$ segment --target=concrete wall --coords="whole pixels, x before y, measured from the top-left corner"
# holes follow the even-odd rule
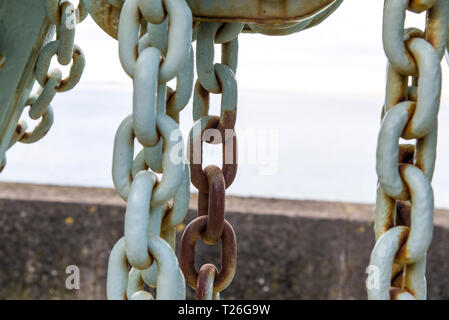
[[[364,286],[365,278],[364,270],[367,264],[374,237],[372,229],[373,206],[369,205],[308,201],[298,201],[227,197],[227,218],[234,226],[238,240],[238,265],[235,279],[227,290],[221,294],[224,299],[362,299],[366,297]],[[124,202],[108,189],[39,186],[2,183],[0,189],[0,299],[105,299],[105,282],[108,254],[114,243],[123,233]],[[435,214],[435,230],[433,242],[428,257],[428,295],[430,299],[449,299],[449,293],[449,212],[438,210]],[[73,264],[79,266],[81,273],[81,290],[69,290],[65,288],[65,267]],[[198,263],[218,261],[219,247],[199,245]],[[195,216],[196,196],[192,195],[192,207],[185,222],[191,221]]]

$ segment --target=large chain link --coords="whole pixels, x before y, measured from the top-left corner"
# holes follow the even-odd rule
[[[228,287],[234,276],[236,267],[237,255],[236,237],[232,226],[225,218],[225,191],[232,183],[235,177],[237,169],[237,144],[234,126],[235,127],[237,107],[237,85],[235,77],[238,55],[238,36],[244,25],[240,23],[203,23],[199,24],[196,31],[197,47],[196,55],[198,80],[195,85],[193,103],[193,118],[195,122],[189,135],[188,154],[190,164],[192,184],[198,189],[198,217],[191,222],[185,229],[181,242],[180,263],[187,282],[196,292],[196,299],[219,299],[219,293]],[[213,264],[204,264],[198,272],[195,266],[195,245],[199,236],[207,245],[216,245],[221,239],[221,268],[219,271]],[[218,144],[222,144],[222,167],[210,165],[203,169],[203,142]],[[210,99],[210,93],[221,94],[221,105],[220,116],[209,115]],[[221,45],[222,50],[221,63],[214,63],[214,48],[216,43]]]
[[[70,90],[80,81],[85,64],[85,59],[81,48],[74,43],[75,35],[76,25],[82,21],[88,14],[82,1],[80,1],[77,8],[68,0],[46,0],[45,4],[48,19],[52,25],[56,26],[56,39],[46,44],[41,50],[38,56],[34,71],[34,77],[40,86],[36,93],[33,93],[27,100],[25,106],[30,106],[28,114],[31,119],[41,121],[31,131],[27,131],[28,125],[27,120],[20,120],[12,137],[8,149],[12,147],[16,142],[27,143],[33,143],[38,141],[46,135],[52,126],[54,118],[53,110],[50,104],[56,93]],[[62,77],[62,71],[58,68],[54,68],[50,70],[50,63],[53,56],[56,55],[59,63],[64,66],[72,64],[69,75],[64,80]],[[0,173],[6,165],[6,155],[0,167]]]
[[[115,188],[118,193],[127,203],[125,217],[124,236],[114,246],[109,259],[107,279],[107,299],[153,299],[153,295],[144,289],[144,284],[157,290],[156,299],[185,299],[185,281],[175,254],[176,227],[183,221],[188,210],[190,197],[190,174],[184,152],[184,145],[177,121],[179,113],[189,101],[193,85],[193,51],[191,46],[192,28],[192,16],[189,8],[184,0],[127,0],[123,5],[119,26],[119,52],[120,60],[125,71],[133,80],[134,89],[132,114],[124,119],[117,130],[114,145],[112,174]],[[167,81],[177,77],[177,87],[175,91],[167,87]],[[135,139],[144,147],[134,158],[134,149]],[[159,181],[157,173],[163,175]]]
[[[386,0],[384,7],[383,32],[383,43],[388,62],[386,97],[382,113],[382,123],[378,139],[376,172],[378,176],[378,185],[375,216],[375,227],[376,243],[370,258],[370,269],[377,278],[369,277],[367,281],[368,299],[426,299],[426,254],[432,239],[434,202],[431,184],[435,162],[437,135],[437,117],[440,105],[441,85],[441,68],[440,63],[445,51],[448,34],[449,0]],[[407,10],[418,13],[426,12],[427,18],[425,32],[415,28],[403,29]],[[399,144],[400,137],[407,140],[415,140],[417,144]]]

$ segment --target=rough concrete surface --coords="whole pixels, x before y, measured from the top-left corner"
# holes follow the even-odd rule
[[[372,226],[373,206],[361,204],[227,197],[227,218],[235,228],[238,241],[238,265],[234,281],[222,294],[223,299],[364,299],[366,295],[364,285],[366,277],[364,273],[374,241]],[[110,189],[44,186],[0,183],[0,299],[104,299],[108,254],[114,243],[123,235],[124,202]],[[428,298],[433,299],[449,299],[449,276],[447,271],[449,258],[449,211],[437,210],[435,214],[435,230],[432,245],[428,255]],[[218,246],[206,246],[198,242],[197,263],[218,262],[220,250]],[[68,265],[77,265],[80,269],[81,286],[79,290],[68,290],[65,286],[66,275],[65,270]],[[185,221],[189,223],[195,216],[196,195],[192,195],[190,211]],[[189,289],[190,299],[193,292]]]

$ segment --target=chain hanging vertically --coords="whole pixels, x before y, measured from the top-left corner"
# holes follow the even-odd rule
[[[193,83],[193,51],[191,46],[192,30],[192,14],[185,0],[127,0],[124,4],[121,13],[118,33],[120,61],[125,71],[133,80],[134,89],[132,114],[125,118],[118,129],[115,137],[112,172],[114,185],[118,193],[127,203],[125,218],[124,236],[114,246],[109,259],[107,279],[107,299],[154,299],[150,293],[144,290],[144,284],[157,289],[156,299],[185,299],[185,282],[174,251],[176,234],[176,226],[182,222],[187,212],[190,198],[190,175],[184,152],[184,145],[177,121],[179,112],[185,107],[191,95]],[[167,82],[177,77],[177,87],[175,91],[167,87]],[[134,145],[136,139],[144,148],[134,157]],[[159,182],[156,172],[163,175]]]
[[[383,34],[384,49],[388,59],[388,68],[385,104],[382,111],[382,123],[378,139],[376,172],[378,176],[378,184],[375,217],[375,227],[376,243],[370,257],[370,275],[367,281],[368,299],[426,299],[427,293],[425,273],[426,265],[426,254],[432,239],[434,202],[431,184],[435,162],[437,135],[437,117],[440,105],[441,85],[441,68],[440,63],[445,51],[448,34],[449,0],[386,0],[384,5]],[[416,28],[403,29],[407,10],[417,13],[426,12],[426,27],[424,32]],[[399,139],[416,140],[416,144],[400,144]]]
[[[235,77],[238,54],[238,36],[243,27],[242,23],[203,23],[199,24],[196,35],[197,45],[196,59],[198,79],[194,89],[193,112],[194,125],[189,135],[188,148],[188,156],[190,164],[192,184],[198,189],[198,217],[187,226],[182,237],[181,243],[180,262],[187,284],[195,290],[197,299],[219,299],[219,293],[229,285],[235,274],[237,255],[236,237],[233,228],[225,218],[225,191],[232,183],[235,177],[237,169],[237,143],[234,126],[236,121],[237,103],[237,85]],[[216,245],[221,239],[221,268],[219,271],[213,264],[205,264],[197,271],[195,265],[195,244],[199,236],[207,245]],[[203,169],[203,142],[218,144],[222,144],[222,168],[215,165],[210,165]],[[220,116],[209,115],[210,93],[221,94],[221,105]],[[217,42],[222,48],[221,63],[214,64],[214,46]]]

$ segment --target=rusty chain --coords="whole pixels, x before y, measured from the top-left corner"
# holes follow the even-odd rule
[[[238,46],[237,37],[243,27],[243,23],[202,23],[196,28],[198,81],[195,86],[193,117],[196,122],[189,136],[189,158],[192,182],[199,190],[199,217],[190,223],[183,234],[179,268],[174,249],[177,224],[182,222],[187,212],[190,198],[190,174],[187,160],[175,162],[172,155],[177,151],[183,155],[182,136],[178,133],[174,135],[182,140],[172,143],[173,132],[178,131],[179,113],[189,101],[193,87],[192,15],[184,0],[126,0],[123,5],[120,17],[118,33],[120,61],[125,71],[134,80],[133,111],[121,124],[116,134],[112,169],[114,185],[120,196],[127,202],[124,237],[117,242],[110,255],[107,280],[107,295],[109,299],[153,299],[152,295],[144,289],[144,285],[157,288],[157,299],[185,299],[185,281],[197,291],[197,297],[217,299],[233,278],[236,264],[236,241],[233,228],[224,218],[224,202],[225,190],[233,181],[236,171],[236,138],[234,132],[237,101],[237,87],[235,77]],[[208,245],[222,241],[222,268],[219,272],[215,266],[206,263],[197,274],[194,266],[195,252],[194,244],[199,235]],[[202,141],[223,144],[223,170],[215,166],[202,169]],[[209,92],[222,94],[221,116],[209,116]],[[214,64],[214,43],[222,44],[222,64]],[[218,135],[214,141],[205,139],[203,135],[208,129],[217,129]],[[155,250],[163,250],[172,265],[168,266]],[[134,139],[144,148],[134,157]],[[175,91],[167,86],[167,82],[174,78],[178,79]],[[170,275],[160,276],[163,268],[170,270]],[[150,247],[149,234],[157,243]],[[163,175],[159,183],[155,173]],[[193,157],[199,157],[199,161],[194,161]]]
[[[27,131],[28,125],[27,120],[20,120],[11,139],[8,149],[12,147],[16,142],[27,143],[27,144],[36,142],[43,138],[49,131],[53,123],[54,117],[52,108],[50,104],[56,93],[71,90],[78,83],[81,78],[85,63],[84,55],[80,47],[74,43],[76,26],[79,23],[89,14],[81,0],[77,8],[68,0],[46,0],[45,4],[46,8],[47,17],[51,24],[56,27],[56,39],[48,43],[40,50],[34,70],[34,78],[40,86],[36,93],[34,93],[26,100],[25,107],[29,105],[29,110],[28,114],[31,120],[41,120],[31,131]],[[50,69],[51,58],[56,55],[60,65],[65,66],[72,63],[68,77],[63,79],[62,71],[57,68]],[[6,155],[0,167],[0,173],[6,165]]]
[[[198,79],[195,85],[193,103],[193,113],[194,125],[189,135],[188,150],[192,184],[198,189],[198,217],[187,226],[183,234],[181,242],[180,263],[188,285],[195,290],[197,299],[219,299],[219,295],[231,282],[235,273],[237,257],[237,249],[235,233],[231,225],[225,218],[225,191],[232,183],[235,177],[237,169],[237,143],[234,126],[236,121],[237,103],[237,85],[235,77],[238,54],[238,36],[244,27],[242,23],[203,23],[199,24],[196,31],[197,49],[197,69]],[[195,265],[195,243],[200,235],[203,242],[209,245],[216,245],[221,239],[221,268],[219,271],[213,264],[205,264],[197,271]],[[215,165],[210,165],[203,169],[203,142],[218,144],[222,144],[222,168]],[[210,93],[221,94],[221,105],[220,116],[209,115],[210,99]],[[214,63],[214,44],[221,44],[222,52],[221,63]]]
[[[144,284],[156,289],[156,299],[185,299],[185,281],[175,254],[176,227],[183,221],[188,209],[190,197],[190,179],[189,168],[185,159],[183,142],[178,123],[178,115],[190,99],[193,83],[193,51],[191,47],[192,19],[191,11],[184,0],[128,0],[124,3],[120,16],[118,35],[120,60],[124,70],[133,80],[134,89],[132,114],[124,119],[117,130],[114,145],[112,173],[114,185],[118,193],[127,203],[125,215],[124,237],[117,242],[111,252],[108,265],[107,284],[107,299],[128,299],[151,300],[154,296],[144,288]],[[167,82],[177,77],[177,86],[175,91],[167,87]],[[136,139],[143,147],[134,158],[134,147]],[[157,174],[163,175],[159,181]]]
[[[120,62],[124,70],[133,80],[133,96],[132,113],[121,122],[114,140],[112,176],[117,193],[127,202],[123,237],[114,245],[109,258],[107,280],[107,298],[112,299],[152,300],[153,296],[144,286],[157,289],[156,299],[185,299],[185,283],[195,290],[197,299],[218,299],[234,278],[237,258],[236,234],[225,216],[225,192],[235,179],[237,168],[237,139],[235,131],[237,108],[237,83],[235,78],[238,56],[238,35],[245,31],[274,35],[288,34],[309,28],[321,22],[340,6],[343,0],[335,0],[317,14],[299,22],[275,24],[208,22],[193,22],[191,10],[185,0],[110,0],[117,8],[121,7],[118,32]],[[377,270],[378,279],[367,278],[368,299],[426,299],[426,254],[432,240],[434,201],[431,183],[435,166],[438,116],[441,92],[441,61],[448,46],[449,0],[384,0],[383,43],[388,60],[386,95],[378,141],[376,169],[378,181],[374,227],[376,242],[371,254],[369,267]],[[41,88],[26,101],[31,119],[40,119],[39,124],[30,132],[26,121],[19,122],[11,139],[9,148],[17,142],[33,143],[45,136],[52,126],[54,115],[50,104],[56,93],[70,90],[79,82],[85,63],[83,52],[74,42],[76,25],[86,17],[87,13],[82,0],[77,8],[68,0],[45,0],[48,20],[56,27],[56,40],[47,43],[39,53],[33,75]],[[175,252],[176,228],[186,217],[190,198],[190,180],[198,190],[198,216],[186,228],[182,236],[179,264]],[[207,262],[198,271],[195,266],[195,246],[199,236],[206,245],[221,245],[221,268]],[[179,113],[186,107],[193,90],[193,125],[189,135],[185,160],[183,139],[179,129]],[[203,142],[222,145],[222,166],[210,165],[203,169]],[[404,27],[407,11],[427,14],[425,30]],[[220,116],[209,114],[210,94],[221,94]],[[69,74],[64,80],[61,70],[49,68],[54,55],[61,66],[71,65]],[[197,40],[196,62],[197,80],[193,87],[194,57],[191,41]],[[221,63],[215,63],[215,44],[221,44]],[[167,83],[176,78],[176,89],[169,88]],[[143,147],[135,154],[135,141]],[[399,139],[414,140],[409,144],[403,144]],[[0,67],[4,60],[0,55]]]
[[[375,215],[375,227],[376,243],[371,255],[369,267],[376,277],[369,276],[367,282],[368,299],[426,299],[427,293],[425,273],[426,265],[426,254],[432,239],[434,202],[431,184],[436,157],[437,123],[441,92],[441,60],[444,54],[448,37],[449,0],[386,0],[384,5],[383,36],[384,49],[388,59],[387,85],[385,102],[382,113],[382,123],[378,139],[376,172],[378,176],[378,184]],[[425,12],[427,16],[425,31],[414,28],[403,29],[407,11],[418,13]],[[399,144],[399,139],[416,140],[416,144]]]

